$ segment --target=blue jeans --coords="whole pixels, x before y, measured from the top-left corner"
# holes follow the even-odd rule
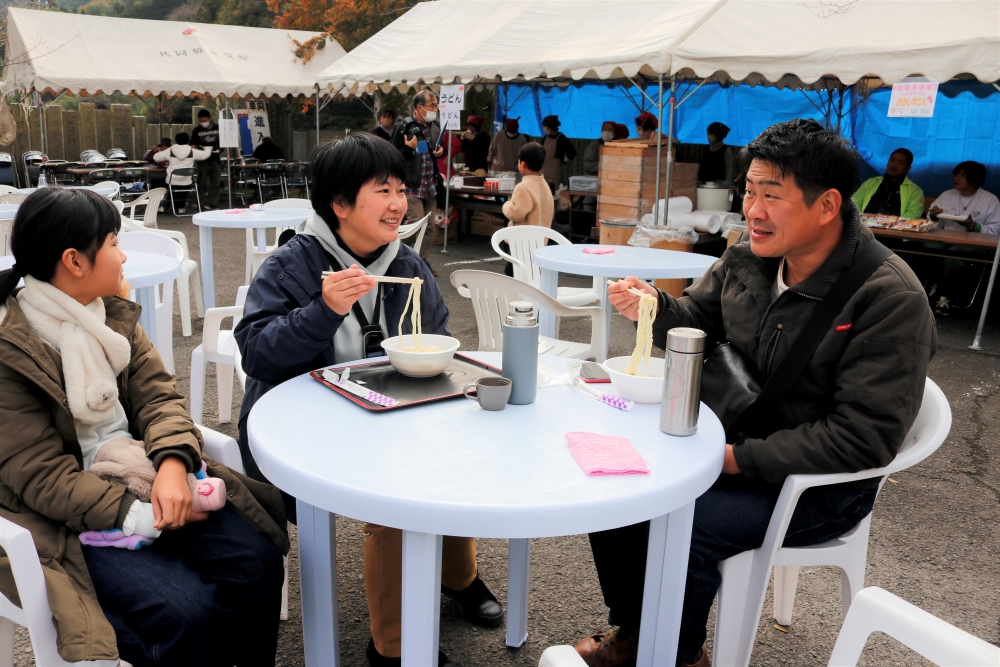
[[[769,485],[737,475],[723,475],[696,502],[677,657],[677,666],[687,665],[695,661],[705,640],[708,614],[721,583],[718,563],[735,555],[761,546],[781,489],[781,485]],[[649,521],[622,528],[590,534],[590,540],[605,602],[609,608],[609,624],[637,629],[640,623],[648,539]],[[818,544],[840,536],[858,524],[872,510],[877,489],[864,490],[844,485],[811,488],[802,495],[795,510],[783,544],[788,547]]]
[[[275,662],[283,570],[282,554],[280,548],[228,506],[211,514],[207,520],[190,524],[180,530],[166,532],[151,546],[134,552],[115,548],[82,546],[87,566],[104,614],[115,630],[120,657],[138,667],[196,666],[205,667],[273,667]]]

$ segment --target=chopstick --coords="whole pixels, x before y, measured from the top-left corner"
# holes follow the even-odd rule
[[[641,297],[646,295],[646,293],[639,290],[633,287],[631,287],[626,290],[630,293],[637,296]],[[623,281],[617,281],[609,280],[606,282],[610,285],[618,283]]]
[[[407,283],[409,284],[418,283],[422,284],[423,280],[419,278],[406,278],[386,276],[379,276],[367,274],[367,277],[373,278],[376,282],[387,283]],[[324,278],[336,272],[330,271],[323,271],[321,275]]]

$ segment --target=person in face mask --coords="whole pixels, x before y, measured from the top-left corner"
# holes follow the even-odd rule
[[[485,121],[482,117],[475,115],[470,115],[467,120],[467,129],[462,136],[463,152],[467,169],[474,172],[480,169],[488,169],[488,154],[491,143],[490,136],[486,133],[482,132],[482,128]]]
[[[504,131],[496,133],[492,139],[487,158],[488,170],[495,172],[517,172],[518,166],[518,154],[521,148],[529,142],[528,138],[519,132],[519,117],[517,118],[507,118],[504,122]]]
[[[573,160],[576,156],[576,150],[567,137],[559,131],[561,123],[556,115],[550,115],[543,118],[542,124],[545,135],[539,142],[546,150],[546,158],[542,168],[542,174],[554,192],[562,181],[563,164]]]
[[[614,140],[616,125],[614,121],[607,120],[601,125],[601,134],[600,138],[589,144],[585,150],[584,159],[584,171],[586,175],[597,176],[599,171],[600,153],[600,148],[607,142]]]
[[[210,112],[206,109],[201,109],[198,114],[199,125],[191,133],[190,142],[193,148],[210,149],[211,153],[208,158],[197,163],[199,197],[203,209],[208,210],[218,209],[221,183],[221,168],[218,125],[213,122]]]

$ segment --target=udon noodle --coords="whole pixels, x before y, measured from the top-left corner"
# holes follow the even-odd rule
[[[639,296],[638,314],[636,338],[636,343],[628,365],[623,373],[627,375],[645,376],[637,371],[639,365],[647,365],[651,357],[653,342],[652,328],[655,317],[657,304],[657,298],[630,287],[628,291]]]
[[[423,347],[421,344],[422,340],[422,323],[420,303],[422,280],[417,279],[411,282],[407,300],[398,324],[399,340],[399,350],[406,352],[427,353],[440,351],[440,347],[432,346]],[[414,344],[410,347],[403,347],[403,338],[402,328],[406,315],[406,311],[410,306],[412,302],[411,319],[411,337]]]

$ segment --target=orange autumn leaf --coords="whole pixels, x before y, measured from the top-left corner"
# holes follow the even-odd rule
[[[296,42],[295,55],[307,63],[318,50],[325,48],[327,38],[334,38],[345,50],[350,51],[396,19],[416,4],[418,0],[267,0],[267,6],[275,15],[275,27],[286,29],[320,31],[322,35],[303,42]]]

